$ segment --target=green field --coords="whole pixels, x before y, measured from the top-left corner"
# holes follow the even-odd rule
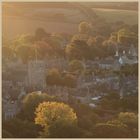
[[[105,19],[110,22],[123,21],[123,22],[131,25],[136,24],[138,24],[138,13],[137,11],[129,10],[121,10],[111,9],[97,8],[93,8],[93,9],[98,16]]]

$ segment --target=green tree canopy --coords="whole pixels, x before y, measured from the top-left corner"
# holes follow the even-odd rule
[[[90,49],[86,42],[84,41],[76,40],[72,43],[68,44],[65,51],[66,51],[66,54],[69,58],[74,59],[85,59],[83,58],[88,59],[89,58],[90,50]]]
[[[80,23],[78,28],[80,33],[89,33],[90,29],[90,24],[86,22],[82,22]]]
[[[118,119],[125,124],[131,128],[136,128],[137,130],[138,126],[138,117],[135,113],[131,112],[122,112],[118,115]]]
[[[52,70],[48,71],[46,78],[46,84],[52,86],[56,85],[57,86],[62,86],[71,87],[72,88],[76,86],[77,82],[77,80],[75,76],[69,73],[63,73],[61,72],[57,69],[50,69]]]
[[[66,74],[62,79],[62,86],[64,86],[72,88],[76,87],[77,83],[77,80],[75,76],[71,74]]]
[[[101,138],[125,138],[129,137],[129,131],[127,129],[127,125],[126,127],[123,123],[116,121],[115,122],[113,121],[105,123],[100,123],[96,124],[96,125],[93,131],[94,132],[93,136],[94,134],[94,137]]]
[[[118,31],[118,42],[122,43],[123,44],[127,44],[125,45],[129,44],[133,44],[132,43],[136,45],[138,40],[138,35],[134,32],[133,32],[129,29],[124,28]]]
[[[69,70],[73,72],[77,72],[75,71],[82,72],[84,70],[84,66],[82,62],[78,60],[72,60],[71,62],[70,60],[69,66]]]
[[[17,118],[12,118],[14,119],[8,120],[5,122],[4,121],[3,128],[4,129],[2,133],[3,133],[3,138],[10,138],[8,137],[13,138],[35,138],[39,136],[39,132],[41,129],[42,128],[38,125],[35,125],[34,122],[31,122],[26,120],[22,120]]]
[[[34,50],[33,45],[34,41],[34,37],[30,35],[26,34],[23,34],[19,36],[13,40],[10,46],[13,52],[14,53],[15,53],[18,58],[19,58],[25,63],[31,58],[34,56]]]
[[[120,97],[118,93],[109,93],[103,97],[102,98],[99,103],[100,107],[103,109],[111,110],[115,111],[115,110],[120,108]]]
[[[74,42],[80,40],[78,41],[83,41],[87,42],[89,38],[89,35],[87,34],[78,33],[80,34],[76,34],[72,37],[71,42]]]
[[[18,36],[13,40],[13,41],[11,45],[13,48],[15,50],[22,45],[27,45],[27,44],[31,45],[34,41],[34,37],[28,34],[23,34]]]
[[[35,40],[38,41],[42,40],[43,38],[47,37],[48,34],[46,32],[43,28],[37,28],[35,32]]]
[[[9,132],[8,131],[3,129],[2,132],[2,138],[13,138],[13,135]]]
[[[52,56],[53,55],[53,51],[54,51],[52,46],[48,43],[44,41],[36,41],[33,47],[34,51],[34,55],[36,53],[37,57],[40,59],[42,59],[46,57],[47,56]],[[35,52],[36,50],[37,52]]]
[[[61,85],[62,81],[61,82],[62,78],[61,80],[61,75],[59,71],[59,70],[54,68],[54,69],[49,70],[46,77],[46,84],[49,85]]]
[[[138,76],[138,64],[133,64],[131,65],[126,65],[122,66],[120,70],[120,74],[123,74],[127,76],[132,75],[134,75]]]
[[[23,100],[23,112],[25,116],[25,118],[32,121],[35,115],[35,113],[34,115],[35,109],[39,104],[40,103],[44,101],[53,101],[54,99],[55,98],[48,95],[45,93],[40,94],[36,92],[32,92],[34,93],[30,93],[25,96]]]
[[[12,48],[11,48],[8,46],[3,46],[2,49],[2,53],[3,59],[8,59],[12,58],[14,52],[13,52]]]
[[[16,53],[17,56],[25,63],[29,62],[27,61],[30,60],[31,57],[33,57],[33,48],[31,46],[27,45],[21,45],[21,46],[17,48]]]
[[[120,100],[120,105],[122,109],[123,107],[123,111],[129,111],[127,110],[131,111],[138,112],[138,94],[132,94],[125,96]]]

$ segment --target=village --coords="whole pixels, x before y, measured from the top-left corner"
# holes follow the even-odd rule
[[[75,100],[84,104],[88,104],[90,107],[94,108],[102,96],[107,94],[111,92],[117,92],[121,98],[127,94],[137,94],[138,86],[138,77],[134,75],[121,77],[113,71],[120,71],[121,66],[128,64],[131,65],[138,63],[138,59],[137,50],[132,43],[129,48],[122,48],[116,47],[114,57],[107,57],[103,61],[102,59],[90,60],[85,61],[85,60],[81,61],[84,66],[84,69],[100,69],[101,72],[105,70],[109,72],[104,75],[100,75],[93,73],[89,75],[80,74],[77,79],[77,85],[75,88],[71,88],[62,86],[50,86],[46,84],[46,74],[48,70],[55,67],[60,69],[65,72],[68,66],[69,60],[61,58],[60,59],[56,58],[48,60],[47,59],[39,60],[33,60],[28,62],[28,64],[24,64],[20,59],[17,59],[9,61],[7,60],[3,66],[2,71],[3,80],[2,81],[2,90],[3,94],[2,98],[4,119],[6,120],[12,118],[21,110],[22,106],[22,99],[27,93],[35,92],[41,94],[46,93],[52,96],[55,96],[61,100],[66,102],[70,99]]]

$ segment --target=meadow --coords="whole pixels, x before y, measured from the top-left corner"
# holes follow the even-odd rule
[[[3,17],[2,23],[3,25],[3,36],[10,39],[14,38],[19,35],[22,34],[33,34],[37,28],[41,27],[45,29],[48,32],[53,32],[64,33],[73,34],[77,32],[77,28],[76,28],[80,22],[86,20],[87,17],[77,9],[58,8],[46,8],[48,9],[40,8],[39,9],[33,8],[26,8],[26,9],[19,11],[21,12],[22,11],[22,16],[16,15],[13,13],[9,12],[8,14],[6,13]],[[118,10],[114,9],[96,8],[92,8],[99,18],[102,18],[109,22],[123,21],[123,22],[131,25],[139,23],[138,22],[138,13],[137,11],[129,10]],[[3,11],[6,12],[7,10]]]
[[[123,22],[131,25],[139,23],[138,22],[138,13],[137,11],[129,10],[123,10],[113,9],[97,8],[92,8],[97,15],[98,16],[105,19],[106,21],[110,22],[123,21]]]

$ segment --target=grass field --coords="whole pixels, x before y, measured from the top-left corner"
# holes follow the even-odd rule
[[[97,8],[93,8],[93,9],[97,15],[105,19],[110,22],[121,21],[125,22],[126,23],[131,25],[136,24],[138,24],[138,13],[137,11],[129,10],[121,10],[111,9]]]
[[[26,11],[23,16],[3,16],[3,21],[2,19],[3,28],[2,26],[3,32],[3,36],[5,36],[7,38],[15,38],[16,36],[24,33],[25,34],[33,34],[37,28],[41,27],[45,29],[48,32],[57,32],[59,33],[64,32],[72,34],[77,32],[78,28],[77,28],[80,21],[86,20],[86,16],[82,13],[76,9],[58,8],[36,9],[29,8],[28,11],[26,8],[25,12]],[[134,24],[138,23],[138,13],[137,11],[127,10],[104,9],[102,8],[93,8],[93,9],[98,16],[101,17],[110,22],[121,21],[123,21],[128,24]],[[64,14],[66,18],[66,21],[64,20],[55,21],[50,19],[48,16],[51,16],[50,12],[51,13],[55,15],[56,14]]]
[[[9,39],[15,38],[17,36],[21,34],[34,34],[34,33],[36,29],[42,27],[40,28],[44,28],[47,32],[53,32],[62,33],[66,33],[64,32],[72,34],[77,32],[77,28],[78,24],[67,23],[59,22],[48,22],[44,20],[44,21],[26,19],[14,17],[9,17],[4,19],[3,20],[3,36]]]
[[[4,16],[8,14],[5,14],[3,17],[2,23],[3,27],[3,36],[10,39],[14,38],[19,35],[22,34],[34,34],[35,30],[40,27],[45,29],[48,32],[66,33],[73,34],[77,32],[78,30],[78,23],[79,23],[81,19],[86,19],[86,17],[80,13],[80,11],[74,9],[74,10],[63,8],[46,8],[48,9],[43,8],[37,9],[33,8],[29,8],[29,9],[25,11],[23,16],[15,16],[12,12],[11,15],[6,16]],[[66,17],[66,21],[65,19],[57,20],[58,16],[60,16],[56,14],[64,14]]]

